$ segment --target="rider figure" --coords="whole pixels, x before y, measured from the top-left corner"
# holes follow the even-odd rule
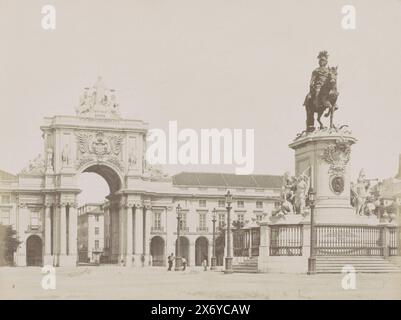
[[[327,51],[321,51],[318,56],[319,62],[319,67],[315,69],[312,73],[310,84],[310,88],[309,99],[314,98],[313,102],[316,108],[318,108],[318,99],[321,88],[323,86],[327,79],[329,75],[329,67],[327,67],[328,59],[328,55]]]

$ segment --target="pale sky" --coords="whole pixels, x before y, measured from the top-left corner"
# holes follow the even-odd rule
[[[352,149],[351,174],[355,178],[362,167],[370,178],[386,178],[394,176],[398,170],[398,156],[401,152],[401,0],[328,1],[314,0],[261,1],[245,0],[212,0],[72,1],[42,1],[0,0],[0,38],[2,42],[0,53],[0,144],[1,148],[0,169],[16,174],[43,149],[40,127],[44,116],[73,115],[83,87],[92,86],[98,75],[102,76],[106,85],[116,89],[122,115],[127,118],[139,119],[149,122],[150,128],[167,128],[169,120],[177,120],[180,128],[239,128],[255,130],[255,174],[282,174],[286,171],[294,172],[294,154],[288,145],[305,124],[305,112],[302,104],[308,89],[311,71],[317,66],[317,54],[321,49],[330,52],[329,65],[338,65],[339,110],[335,116],[336,124],[348,124],[359,142]],[[46,31],[41,28],[41,7],[46,4],[55,5],[57,15],[56,31]],[[234,166],[166,166],[167,172],[192,171],[234,172]],[[341,29],[341,9],[344,4],[354,5],[356,10],[356,30]]]

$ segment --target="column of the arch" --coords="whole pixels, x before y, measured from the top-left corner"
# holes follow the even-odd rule
[[[69,250],[68,255],[68,264],[72,266],[76,266],[77,262],[77,231],[78,223],[77,210],[77,206],[75,203],[69,206],[69,236],[68,241],[69,245],[68,246]]]
[[[67,260],[66,249],[67,240],[66,229],[66,213],[67,207],[64,203],[60,205],[59,226],[59,262],[59,266],[64,266],[68,264]]]
[[[119,262],[121,265],[125,265],[126,261],[126,213],[126,209],[125,204],[120,204],[118,208],[119,226]]]
[[[118,204],[113,202],[110,207],[112,219],[112,236],[111,240],[112,254],[112,262],[119,264],[119,258],[120,260],[119,253],[119,245],[120,245],[119,241],[120,241],[119,237],[120,229],[119,231],[120,226],[119,211]]]
[[[134,261],[134,265],[138,267],[142,265],[141,259],[142,255],[143,245],[143,207],[141,206],[136,205],[135,208],[133,216],[133,236],[134,238],[133,243]]]
[[[52,227],[51,222],[52,204],[46,204],[45,207],[44,228],[44,265],[52,265],[53,263],[53,259],[51,250],[52,246],[51,232]]]
[[[152,211],[150,206],[145,207],[144,205],[143,216],[143,265],[145,266],[149,266],[150,260],[150,241],[151,223]]]
[[[126,264],[124,264],[128,267],[132,266],[133,250],[133,222],[132,218],[133,212],[133,207],[131,206],[126,206],[124,210],[125,211],[126,219],[126,244],[125,242],[126,250],[126,254],[125,258]]]
[[[57,205],[53,205],[53,215],[52,228],[53,232],[52,243],[52,250],[53,266],[58,266],[59,264],[59,243],[60,235],[59,237],[60,232],[59,228],[60,226],[59,221],[60,211],[60,207]]]

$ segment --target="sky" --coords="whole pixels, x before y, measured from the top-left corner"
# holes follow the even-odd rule
[[[394,176],[398,171],[398,161],[401,150],[401,43],[399,39],[401,28],[401,0],[328,1],[308,0],[261,1],[251,0],[170,0],[114,1],[96,0],[42,1],[0,0],[0,38],[2,42],[0,53],[0,169],[16,174],[43,149],[40,127],[45,116],[73,115],[83,88],[94,84],[98,76],[102,76],[107,87],[116,89],[122,117],[147,121],[150,128],[167,129],[169,121],[176,120],[180,128],[255,129],[255,174],[282,174],[286,171],[294,172],[294,151],[287,146],[305,126],[305,112],[302,104],[308,89],[311,72],[317,65],[316,55],[323,49],[329,52],[329,65],[338,66],[339,109],[335,115],[335,124],[348,124],[358,142],[352,147],[351,174],[354,179],[363,167],[368,177],[381,179]],[[164,168],[171,174],[183,171],[235,172],[231,165],[171,165]],[[56,29],[49,31],[41,27],[41,9],[47,3],[56,8]],[[343,5],[354,5],[356,12],[356,30],[344,30],[341,26]],[[94,180],[107,189],[107,184],[88,175],[82,177],[83,190],[91,187]]]

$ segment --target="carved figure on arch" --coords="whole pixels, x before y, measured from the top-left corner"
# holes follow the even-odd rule
[[[70,165],[70,149],[68,144],[65,144],[62,150],[61,157],[62,163],[64,167]]]
[[[134,146],[132,146],[129,152],[128,159],[128,163],[130,168],[134,167],[136,165],[137,161],[136,157],[135,150]]]
[[[47,160],[46,167],[48,171],[52,171],[54,170],[53,163],[53,149],[49,147],[48,149],[47,147]]]

